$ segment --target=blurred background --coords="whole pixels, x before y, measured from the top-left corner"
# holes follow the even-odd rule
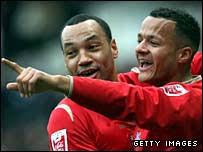
[[[196,1],[115,1],[61,1],[57,2],[53,1],[1,1],[1,57],[4,57],[14,61],[25,67],[30,66],[51,74],[57,74],[66,75],[68,72],[65,67],[62,52],[60,48],[59,38],[62,26],[69,18],[79,13],[88,13],[103,18],[111,27],[113,37],[116,39],[119,51],[119,56],[116,62],[118,68],[118,72],[126,72],[128,71],[137,64],[134,49],[137,44],[137,35],[142,21],[149,13],[153,9],[159,7],[168,7],[185,9],[193,15],[199,22],[202,30],[202,1]],[[4,65],[1,64],[1,150],[4,151],[10,150],[19,151],[44,151],[49,150],[47,133],[46,129],[50,113],[56,105],[58,101],[62,99],[64,95],[54,92],[47,92],[35,95],[31,98],[27,99],[20,98],[19,93],[6,90],[6,84],[9,82],[15,81],[17,74]],[[202,42],[199,49],[202,50]]]

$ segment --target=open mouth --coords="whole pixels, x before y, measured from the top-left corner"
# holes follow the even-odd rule
[[[87,69],[89,70],[84,70],[79,73],[78,76],[87,77],[95,78],[97,74],[98,69]]]
[[[140,61],[139,68],[140,71],[145,71],[152,67],[153,63],[148,61]]]

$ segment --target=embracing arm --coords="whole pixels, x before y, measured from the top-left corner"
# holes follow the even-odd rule
[[[131,85],[125,83],[119,82],[112,82],[101,80],[90,79],[78,77],[74,77],[73,81],[74,83],[73,87],[73,91],[71,99],[81,105],[105,115],[112,118],[130,121],[134,120],[141,126],[147,129],[151,126],[154,126],[154,128],[175,126],[184,127],[201,126],[202,100],[202,81],[200,80],[196,83],[189,85],[178,83],[174,83],[165,86],[161,88],[153,87],[142,87]]]

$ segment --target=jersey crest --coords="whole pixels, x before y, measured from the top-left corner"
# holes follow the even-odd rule
[[[62,129],[62,130],[57,131],[52,134],[51,137],[51,142],[53,150],[54,151],[68,151],[68,148],[67,135],[66,129]]]
[[[175,85],[169,85],[162,87],[161,87],[166,95],[169,96],[178,96],[186,94],[186,93],[189,91],[185,89],[182,85],[178,84],[173,84]]]

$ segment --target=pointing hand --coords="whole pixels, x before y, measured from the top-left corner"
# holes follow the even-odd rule
[[[69,91],[64,89],[68,89],[67,86],[69,86],[69,80],[67,77],[56,75],[50,75],[46,73],[39,70],[35,69],[31,67],[25,68],[21,66],[16,63],[4,58],[1,59],[2,63],[3,63],[13,70],[19,74],[16,79],[16,82],[9,83],[7,84],[7,88],[8,90],[12,90],[19,91],[21,97],[29,97],[33,95],[31,94],[43,92],[48,90],[52,90],[61,92],[65,93],[63,92]],[[66,83],[63,82],[65,81]],[[65,88],[60,88],[63,87]]]

